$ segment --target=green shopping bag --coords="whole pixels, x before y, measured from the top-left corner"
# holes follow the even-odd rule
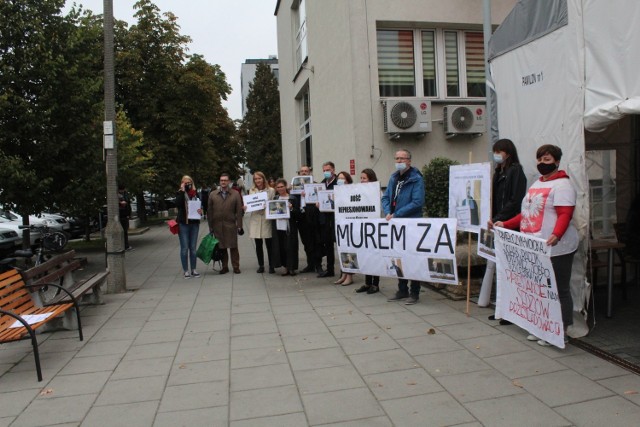
[[[211,261],[213,253],[215,248],[218,243],[218,241],[212,234],[208,234],[204,236],[196,252],[197,257],[201,260],[206,264],[207,264]]]

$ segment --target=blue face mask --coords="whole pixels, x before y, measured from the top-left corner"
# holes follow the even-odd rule
[[[343,179],[338,179],[337,181],[337,185],[343,185],[345,184],[345,180]]]
[[[325,171],[324,173],[323,171],[324,178],[329,179],[331,178],[332,174],[330,171]]]
[[[402,162],[398,163],[395,163],[395,169],[398,171],[402,171],[406,168],[406,164]]]
[[[502,164],[504,161],[503,157],[499,154],[498,153],[494,153],[493,155],[494,161],[496,164]]]

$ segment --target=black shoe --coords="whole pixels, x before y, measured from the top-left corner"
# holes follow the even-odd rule
[[[495,315],[490,315],[489,317],[488,315],[488,320],[496,320]]]
[[[500,319],[499,324],[502,325],[510,325],[513,323],[509,321],[504,319]]]
[[[265,270],[263,266],[260,266],[257,271],[257,273],[264,273]]]
[[[359,293],[367,292],[370,288],[370,285],[363,285],[354,292]]]
[[[326,270],[317,276],[317,277],[322,278],[330,277],[334,277],[335,275],[333,271]]]
[[[367,294],[373,294],[379,292],[379,287],[375,285],[371,285],[367,291]]]
[[[417,296],[411,296],[405,301],[405,305],[413,305],[417,303],[418,303],[419,299]]]
[[[269,267],[269,274],[275,274],[275,268],[273,267]]]
[[[310,273],[315,271],[314,267],[308,266],[299,272],[302,273]]]
[[[396,293],[394,297],[388,298],[387,302],[388,300],[389,302],[393,301],[399,301],[406,300],[409,296],[408,294],[398,293]]]
[[[220,270],[219,273],[220,274],[225,274],[229,272],[229,269],[228,268],[224,268]]]

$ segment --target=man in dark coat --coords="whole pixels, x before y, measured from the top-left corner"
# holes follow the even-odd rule
[[[242,221],[243,211],[243,203],[242,198],[238,192],[231,189],[231,182],[229,174],[223,173],[220,177],[220,184],[218,188],[209,195],[207,214],[209,229],[219,241],[219,248],[223,250],[222,268],[219,274],[224,274],[229,272],[228,263],[230,251],[232,267],[235,274],[240,274],[239,262],[238,239],[238,235],[244,234]]]
[[[133,249],[129,243],[128,234],[129,226],[129,222],[132,212],[131,204],[129,196],[126,190],[125,184],[118,184],[119,211],[119,218],[124,234],[124,246],[125,250],[129,251]]]

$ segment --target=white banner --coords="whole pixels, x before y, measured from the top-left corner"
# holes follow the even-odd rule
[[[560,348],[564,348],[564,330],[555,277],[550,257],[550,249],[545,240],[502,228],[494,228],[497,279],[496,318],[502,318],[512,322],[536,336]]]
[[[369,183],[364,183],[336,186],[334,188],[336,208],[335,213],[336,220],[341,219],[350,219],[381,218],[381,191],[379,182],[371,182]]]
[[[449,218],[457,218],[458,230],[479,233],[481,225],[485,227],[490,218],[491,176],[490,163],[474,163],[476,164],[458,165],[450,166],[449,183]]]
[[[456,220],[435,218],[408,218],[387,220],[378,218],[366,219],[340,219],[336,214],[336,239],[342,270],[346,272],[383,276],[457,285],[458,281],[455,253],[456,241]]]
[[[246,207],[245,213],[249,213],[255,211],[264,210],[265,208],[268,197],[268,192],[259,192],[257,193],[249,194],[243,196],[243,202]]]

